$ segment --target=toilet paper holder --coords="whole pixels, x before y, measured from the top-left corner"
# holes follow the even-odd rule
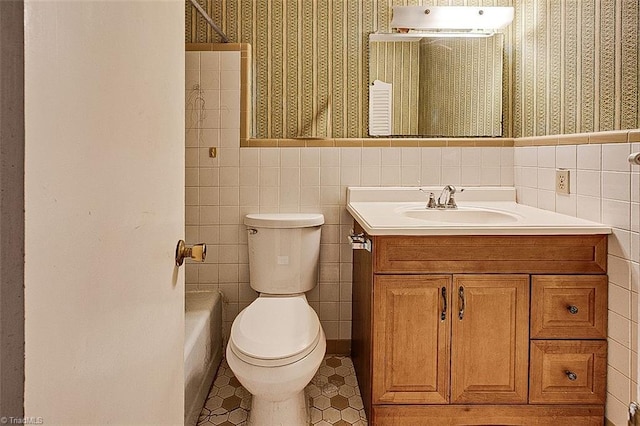
[[[197,262],[204,262],[206,258],[206,243],[199,243],[192,246],[187,246],[184,240],[179,240],[176,249],[175,258],[176,266],[180,267],[183,263],[185,258],[190,258]]]

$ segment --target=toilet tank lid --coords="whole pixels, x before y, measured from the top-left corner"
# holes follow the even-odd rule
[[[319,226],[324,223],[324,218],[323,214],[317,213],[257,213],[255,214],[246,214],[244,221],[244,225],[266,228],[299,228]]]

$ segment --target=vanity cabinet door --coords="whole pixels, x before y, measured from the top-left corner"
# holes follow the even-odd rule
[[[527,402],[528,384],[529,304],[529,275],[454,275],[453,281],[454,301],[454,309],[452,322],[451,403],[510,404]]]
[[[373,387],[372,398],[374,404],[443,404],[448,402],[449,390],[449,336],[451,316],[451,275],[392,275],[382,276],[376,275],[374,281],[373,311],[375,312],[373,324]]]

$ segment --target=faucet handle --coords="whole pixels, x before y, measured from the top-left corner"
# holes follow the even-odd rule
[[[433,192],[430,192],[426,207],[428,209],[433,209],[437,207],[437,202],[436,204],[435,196]]]
[[[437,208],[438,205],[435,199],[435,196],[433,192],[428,192],[422,188],[418,188],[419,190],[420,191],[426,194],[428,194],[428,200],[426,205],[426,209]]]
[[[457,208],[457,205],[455,201],[454,194],[452,191],[449,196],[449,198],[446,204],[446,208]]]

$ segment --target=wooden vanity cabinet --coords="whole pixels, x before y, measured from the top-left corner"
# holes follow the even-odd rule
[[[352,356],[370,425],[383,425],[558,424],[603,425],[606,370],[606,235],[581,236],[526,236],[522,237],[436,236],[412,237],[372,236],[372,251],[353,250],[353,268]],[[565,365],[569,365],[578,378],[570,381]],[[354,229],[363,233],[356,222]]]
[[[373,322],[373,402],[379,404],[509,403],[527,403],[529,337],[528,336],[529,277],[525,275],[382,275],[374,277],[373,304],[375,314]]]

